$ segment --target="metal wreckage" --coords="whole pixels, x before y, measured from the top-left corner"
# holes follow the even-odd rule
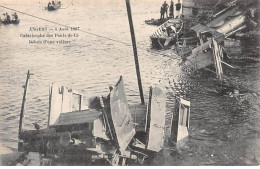
[[[124,87],[123,77],[122,76],[107,96],[90,98],[89,109],[82,108],[83,102],[83,96],[74,90],[70,90],[63,86],[58,86],[54,85],[50,86],[50,96],[49,94],[50,103],[48,125],[47,129],[27,130],[22,130],[23,114],[21,117],[21,127],[19,131],[19,138],[18,151],[39,152],[41,156],[42,160],[50,158],[58,160],[73,160],[73,158],[87,160],[91,159],[92,163],[97,160],[106,160],[107,163],[113,165],[129,165],[135,163],[142,164],[149,154],[160,151],[163,148],[165,119],[166,99],[165,92],[158,87],[150,88],[149,100],[147,106],[141,104],[135,105],[128,105]],[[28,71],[28,77],[30,76]]]
[[[198,21],[194,21],[194,17],[189,17],[184,14],[184,17],[172,18],[161,25],[150,37],[152,43],[152,47],[156,48],[165,49],[171,48],[173,53],[181,57],[186,63],[199,69],[215,63],[217,70],[217,75],[220,79],[222,73],[221,62],[229,67],[233,67],[225,62],[225,61],[229,59],[228,54],[224,47],[226,43],[231,43],[232,39],[240,38],[247,34],[245,32],[251,32],[257,28],[258,24],[257,18],[255,15],[258,9],[254,6],[255,2],[246,5],[236,0],[227,4],[225,8],[208,17],[207,21],[203,20],[203,24]]]
[[[165,140],[166,114],[166,95],[165,90],[157,86],[149,88],[149,98],[146,104],[138,104],[128,105],[127,99],[124,87],[124,81],[122,75],[114,88],[110,87],[110,91],[107,96],[97,97],[91,97],[88,102],[88,107],[84,107],[83,95],[74,90],[67,88],[63,86],[51,85],[49,91],[49,112],[47,128],[41,130],[37,123],[34,123],[36,130],[23,130],[24,109],[27,87],[30,76],[30,72],[28,71],[26,83],[24,87],[24,98],[20,117],[18,151],[27,153],[32,152],[39,152],[40,158],[40,165],[50,165],[68,162],[71,164],[76,163],[98,165],[102,164],[111,165],[142,165],[146,159],[153,156],[163,148]],[[171,121],[171,139],[176,142],[188,136],[188,132],[190,111],[190,102],[180,97],[176,97],[176,104],[174,112],[170,118],[167,119]]]
[[[163,149],[166,137],[165,132],[167,127],[170,132],[170,141],[175,143],[188,136],[191,103],[188,99],[175,93],[175,107],[170,114],[166,114],[166,95],[165,90],[158,86],[150,87],[149,94],[149,98],[146,105],[144,104],[128,105],[127,99],[124,87],[124,81],[122,75],[114,88],[111,87],[107,96],[98,97],[94,97],[89,100],[88,108],[83,106],[83,95],[75,91],[62,86],[51,85],[49,97],[49,112],[47,128],[41,129],[35,124],[36,130],[23,130],[24,105],[26,98],[26,94],[30,72],[28,71],[26,83],[24,90],[24,96],[20,118],[18,150],[24,152],[39,152],[42,166],[47,161],[89,161],[93,164],[101,160],[106,164],[115,165],[143,165],[145,161]],[[229,66],[232,66],[223,61],[227,55],[223,47],[224,38],[229,36],[238,30],[241,30],[246,21],[245,12],[239,10],[241,8],[233,4],[231,6],[215,15],[217,17],[206,25],[199,24],[191,28],[195,37],[187,37],[183,36],[181,40],[175,43],[177,47],[174,52],[181,58],[183,64],[175,67],[173,72],[181,74],[184,73],[181,65],[190,66],[195,69],[199,69],[204,68],[212,64],[215,65],[217,79],[223,81],[223,76],[222,63]],[[172,22],[171,19],[161,26],[155,34],[151,38],[153,43],[161,44],[162,35],[158,35],[169,22],[179,26],[173,36],[169,37],[173,41],[182,31],[182,20],[179,18]],[[134,37],[130,6],[128,0],[126,0],[130,27],[131,31],[134,54],[137,55]],[[230,17],[228,23],[220,25],[216,24],[228,17]],[[180,76],[175,76],[172,80],[178,83],[180,80]],[[139,65],[136,61],[137,73],[139,72]],[[138,77],[138,82],[142,81]],[[166,123],[170,124],[166,127]]]

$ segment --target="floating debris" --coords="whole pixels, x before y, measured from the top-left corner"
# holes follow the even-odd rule
[[[53,11],[59,9],[61,6],[61,2],[60,1],[56,2],[54,0],[51,2],[49,2],[47,7],[45,8],[49,11]]]

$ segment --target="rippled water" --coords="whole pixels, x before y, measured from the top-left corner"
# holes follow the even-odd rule
[[[29,27],[41,27],[45,26],[51,28],[60,27],[54,24],[25,15],[19,14],[21,21],[19,25],[0,25],[0,109],[0,140],[4,147],[17,148],[18,127],[23,91],[27,70],[31,71],[32,75],[29,84],[25,117],[25,129],[32,128],[31,122],[37,122],[44,128],[47,122],[49,85],[54,82],[82,92],[86,98],[96,95],[108,94],[108,86],[116,84],[120,75],[123,75],[129,102],[134,103],[139,102],[139,97],[129,95],[138,95],[138,88],[137,84],[127,16],[125,4],[112,2],[104,5],[92,3],[80,4],[75,1],[69,8],[51,12],[44,10],[43,3],[37,2],[22,6],[16,4],[10,5],[0,4],[46,19],[66,25],[78,27],[82,30],[111,38],[129,44],[125,45],[79,31],[79,38],[74,38],[72,43],[68,45],[44,45],[28,44],[28,39],[20,37],[20,33],[28,33]],[[200,89],[192,91],[191,100],[192,102],[189,137],[178,149],[166,148],[147,165],[258,165],[260,158],[260,138],[259,134],[260,128],[260,103],[258,97],[260,83],[259,70],[259,63],[240,63],[234,62],[238,69],[225,69],[226,75],[245,89],[244,96],[239,98],[222,96],[217,95],[214,91],[214,83],[212,75],[204,72],[200,77],[192,80],[201,84]],[[143,2],[132,2],[132,11],[137,42],[143,87],[146,100],[148,96],[148,87],[151,85],[164,83],[165,74],[173,73],[170,68],[166,70],[161,68],[170,58],[164,57],[158,54],[154,54],[150,48],[149,36],[155,31],[156,27],[145,25],[144,20],[159,17],[160,2],[152,2],[148,5]],[[171,102],[172,98],[168,97],[168,111],[171,111],[172,106]],[[0,7],[0,12],[11,12]],[[248,55],[248,52],[243,52],[239,55]],[[161,51],[166,54],[170,51]]]

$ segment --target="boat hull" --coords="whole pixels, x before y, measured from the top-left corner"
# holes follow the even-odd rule
[[[19,24],[20,22],[19,18],[18,20],[13,20],[9,21],[5,20],[1,20],[1,23],[6,25],[9,24]]]
[[[57,3],[59,4],[55,4],[54,6],[48,6],[47,9],[49,11],[53,11],[59,9],[61,7],[61,3]]]
[[[179,35],[182,29],[183,25],[183,23],[181,19],[177,18],[174,18],[170,19],[161,25],[150,37],[152,43],[152,47],[157,48],[164,48],[165,45],[169,44],[168,42],[167,44],[165,43],[168,39],[168,41],[172,41],[176,35],[176,34]],[[173,26],[175,30],[175,33],[173,33],[170,31],[168,32],[167,28]]]
[[[171,18],[166,18],[168,19],[156,19],[146,20],[145,23],[149,25],[153,25],[158,26],[162,24]]]

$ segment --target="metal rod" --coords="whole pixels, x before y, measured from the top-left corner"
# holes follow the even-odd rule
[[[222,63],[232,68],[236,68],[231,65],[223,61],[221,61]]]
[[[140,95],[141,103],[144,104],[144,98],[142,86],[140,71],[139,66],[137,50],[136,43],[135,35],[134,30],[133,24],[132,17],[131,13],[130,0],[124,0],[126,1],[126,5],[128,17],[129,23],[131,34],[132,43],[134,55],[135,61],[136,71],[138,83]]]
[[[27,75],[26,82],[24,86],[23,85],[24,91],[21,110],[20,116],[19,127],[19,135],[18,135],[20,138],[20,135],[23,129],[23,123],[24,111],[26,99],[27,89],[30,76],[31,75],[29,70],[28,69]]]

